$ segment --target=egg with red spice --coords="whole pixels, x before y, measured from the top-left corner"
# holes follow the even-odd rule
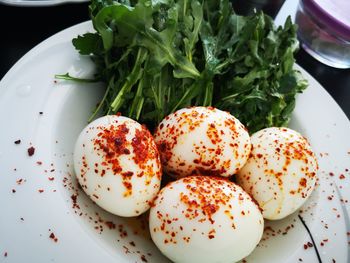
[[[150,211],[149,220],[149,226],[152,239],[161,252],[174,262],[199,262],[203,263],[222,262],[236,262],[249,255],[258,244],[263,234],[264,222],[261,212],[250,196],[237,185],[225,178],[221,177],[198,176],[185,177],[169,184],[160,191]]]
[[[300,208],[311,194],[315,186],[317,175],[318,165],[317,160],[308,141],[302,135],[295,131],[288,128],[281,128],[273,127],[261,130],[255,133],[251,136],[252,146],[250,157],[245,165],[236,176],[238,184],[256,200],[263,212],[264,218],[272,220],[281,219],[291,214]]]
[[[155,132],[154,137],[160,153],[162,165],[165,172],[177,178],[195,174],[222,176],[227,177],[237,173],[247,160],[250,152],[251,146],[249,134],[241,122],[229,113],[212,107],[192,107],[179,110],[167,116],[158,126]]]
[[[127,217],[140,215],[150,208],[150,203],[156,196],[160,188],[161,176],[161,167],[159,155],[156,145],[152,136],[146,128],[133,120],[122,116],[110,115],[97,119],[89,124],[80,134],[75,145],[74,156],[74,165],[76,176],[82,188],[89,197],[98,205],[111,213],[121,216]]]

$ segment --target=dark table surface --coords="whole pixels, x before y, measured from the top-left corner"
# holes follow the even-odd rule
[[[82,3],[68,4],[46,7],[24,7],[0,5],[0,23],[1,27],[0,34],[0,79],[4,76],[9,69],[25,54],[33,47],[52,35],[66,28],[89,19],[88,12],[88,2]],[[340,106],[350,120],[350,70],[343,70],[331,68],[320,63],[314,59],[301,49],[296,56],[297,63],[310,73],[330,94]],[[270,14],[275,15],[277,10],[273,10]]]

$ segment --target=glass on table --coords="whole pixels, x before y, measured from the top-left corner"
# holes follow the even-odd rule
[[[298,37],[304,50],[319,61],[329,66],[337,68],[350,68],[350,0],[300,0],[296,17],[296,22],[299,26],[298,31]]]

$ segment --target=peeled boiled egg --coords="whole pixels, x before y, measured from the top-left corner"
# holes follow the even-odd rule
[[[267,128],[257,132],[251,136],[252,150],[249,158],[245,166],[241,169],[237,175],[237,183],[257,201],[263,212],[264,218],[273,220],[283,218],[293,213],[303,205],[314,189],[316,181],[316,175],[318,168],[317,160],[307,140],[296,131],[286,128]]]
[[[74,156],[74,166],[77,178],[82,188],[89,197],[98,205],[104,209],[114,214],[121,216],[136,216],[144,212],[150,208],[150,204],[157,194],[160,188],[161,174],[161,168],[159,155],[154,140],[150,133],[146,128],[135,121],[125,117],[113,115],[109,115],[100,118],[90,123],[80,134],[75,145]]]
[[[175,112],[166,117],[157,127],[154,137],[159,150],[164,171],[177,178],[189,175],[201,174],[204,175],[218,175],[226,177],[235,174],[245,163],[250,153],[251,145],[248,132],[238,119],[228,113],[212,107],[192,107],[182,109]]]
[[[237,185],[222,177],[198,176],[185,177],[173,182],[164,187],[160,192],[151,208],[149,218],[149,226],[152,239],[161,252],[174,262],[199,262],[203,263],[222,262],[232,263],[244,258],[252,252],[262,237],[264,222],[262,215],[258,207],[252,200],[250,196]]]

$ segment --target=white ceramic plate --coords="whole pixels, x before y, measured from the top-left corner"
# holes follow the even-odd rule
[[[78,135],[85,125],[91,110],[101,97],[103,90],[102,86],[61,81],[55,81],[54,74],[69,72],[76,76],[92,76],[93,66],[89,59],[79,56],[71,44],[71,38],[91,30],[91,22],[86,22],[62,31],[37,46],[21,59],[6,75],[0,83],[0,121],[1,125],[0,148],[0,198],[1,202],[0,223],[0,261],[9,262],[153,262],[167,262],[150,240],[147,228],[146,216],[136,219],[124,219],[113,216],[103,211],[93,204],[78,188],[73,174],[72,155],[73,146]],[[298,98],[292,121],[290,126],[299,131],[309,139],[319,159],[320,170],[318,187],[300,213],[295,214],[282,221],[274,222],[267,222],[263,240],[252,254],[247,258],[247,262],[318,262],[315,248],[307,245],[312,240],[298,216],[303,218],[312,233],[315,243],[323,262],[348,262],[349,203],[350,191],[346,186],[350,182],[350,123],[338,106],[319,84],[304,71],[300,69],[309,81],[310,87]],[[30,146],[35,148],[35,154],[29,157],[27,150]],[[18,140],[22,141],[18,144],[14,144]]]
[[[3,4],[15,6],[50,6],[63,4],[68,3],[77,3],[86,2],[90,0],[0,0],[0,4]]]

